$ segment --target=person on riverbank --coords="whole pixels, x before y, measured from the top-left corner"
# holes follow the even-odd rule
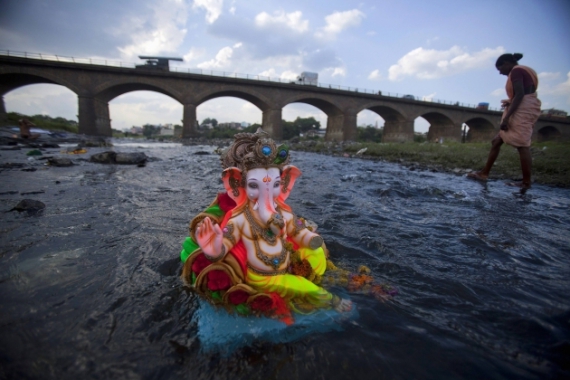
[[[538,77],[536,72],[531,68],[517,63],[524,56],[519,53],[501,55],[496,62],[496,67],[500,74],[508,76],[506,84],[507,99],[502,101],[503,114],[501,121],[499,134],[494,137],[485,167],[480,171],[475,171],[468,174],[467,178],[486,181],[494,163],[504,142],[518,149],[522,172],[522,182],[512,182],[507,185],[517,186],[523,189],[531,188],[531,175],[532,159],[530,151],[531,139],[534,125],[541,113],[541,102],[537,97]]]
[[[23,139],[35,139],[39,137],[40,135],[36,133],[31,133],[31,128],[36,126],[35,125],[35,124],[30,121],[26,118],[24,118],[19,120],[20,136]]]

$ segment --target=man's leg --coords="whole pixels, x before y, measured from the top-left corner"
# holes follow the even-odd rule
[[[528,188],[531,186],[531,178],[532,158],[531,153],[529,147],[519,147],[518,150],[520,157],[521,166],[523,178],[521,187]]]
[[[468,174],[468,177],[475,179],[482,180],[487,180],[489,174],[492,168],[492,167],[498,156],[503,142],[502,138],[498,134],[492,141],[492,146],[490,151],[488,157],[485,167],[481,171],[477,172],[472,172]]]

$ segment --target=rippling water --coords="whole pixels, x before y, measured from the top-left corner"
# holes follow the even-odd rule
[[[24,197],[44,201],[46,208],[40,215],[3,213],[0,223],[0,378],[241,379],[334,379],[357,378],[400,379],[533,379],[570,377],[570,190],[537,185],[523,196],[499,181],[484,185],[451,174],[411,171],[394,164],[292,152],[292,162],[304,172],[287,202],[300,214],[316,222],[336,263],[353,270],[362,264],[369,266],[378,280],[398,287],[399,295],[385,303],[360,294],[351,294],[360,318],[344,324],[341,331],[311,335],[291,343],[275,344],[259,341],[228,356],[201,352],[194,315],[197,305],[196,296],[181,285],[179,253],[190,219],[207,206],[221,188],[219,159],[211,146],[184,147],[176,144],[116,144],[116,151],[143,151],[156,159],[144,168],[92,164],[73,155],[77,165],[69,168],[45,167],[40,160],[31,162],[38,171],[3,170],[0,174],[0,208],[6,212]],[[2,152],[0,162],[27,162],[24,151]]]

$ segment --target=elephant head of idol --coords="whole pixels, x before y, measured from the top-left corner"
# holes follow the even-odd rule
[[[289,148],[285,145],[277,146],[267,133],[259,129],[256,133],[241,133],[235,135],[235,140],[221,158],[223,168],[222,179],[228,195],[237,203],[236,212],[244,207],[250,207],[263,223],[271,224],[272,228],[278,235],[281,229],[274,227],[280,224],[271,222],[281,217],[277,210],[279,208],[290,211],[290,207],[284,203],[301,173],[299,169],[289,164]]]

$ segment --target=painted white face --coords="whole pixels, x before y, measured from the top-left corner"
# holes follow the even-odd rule
[[[246,189],[248,200],[255,202],[260,200],[263,201],[273,200],[274,198],[278,197],[281,189],[281,181],[279,169],[275,168],[263,169],[265,168],[257,168],[248,171],[246,179]]]

